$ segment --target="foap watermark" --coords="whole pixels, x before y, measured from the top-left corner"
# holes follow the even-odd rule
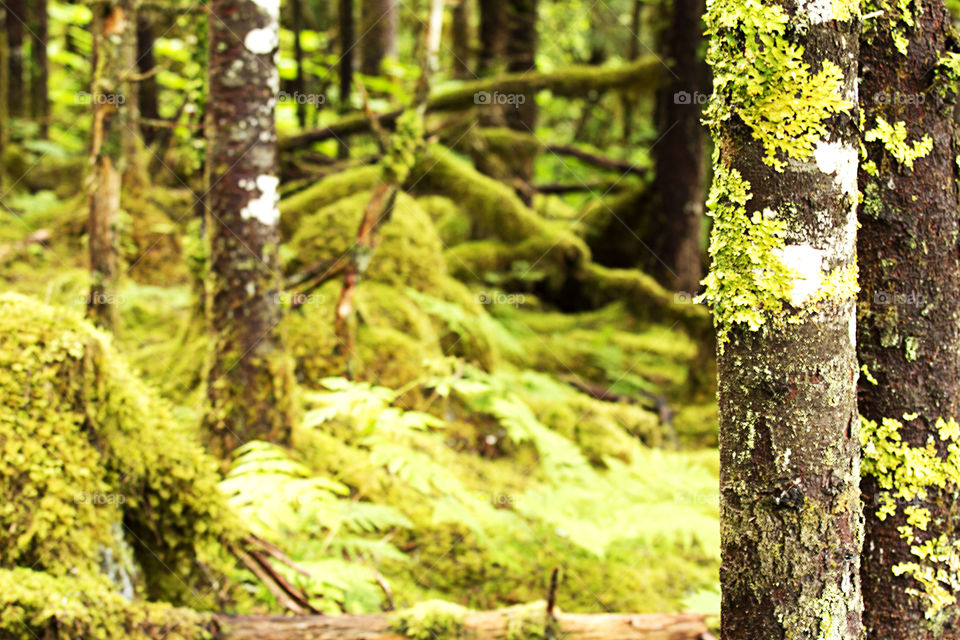
[[[698,294],[684,291],[679,291],[674,294],[674,304],[699,304]]]
[[[873,303],[880,305],[893,305],[916,306],[922,306],[926,304],[926,297],[921,293],[913,292],[905,293],[878,291],[873,294]]]
[[[926,99],[925,94],[921,93],[882,92],[878,92],[873,95],[873,102],[877,104],[908,105],[923,105]]]
[[[479,492],[476,499],[481,502],[488,502],[493,506],[499,508],[514,507],[519,505],[524,499],[523,495],[503,492]]]
[[[322,294],[311,293],[311,294],[302,293],[276,292],[273,295],[273,302],[279,305],[295,307],[308,306],[320,306],[326,302],[326,296]]]
[[[96,491],[91,493],[87,492],[82,492],[75,494],[74,499],[75,504],[90,504],[95,506],[118,505],[123,505],[127,499],[124,494],[102,493]]]
[[[676,105],[704,105],[710,103],[714,98],[714,94],[710,93],[705,93],[698,91],[691,92],[685,91],[679,91],[674,93],[673,98],[673,103]]]
[[[478,105],[508,105],[518,107],[526,103],[526,96],[523,94],[509,93],[502,93],[498,91],[489,92],[485,91],[479,91],[474,94],[474,103]]]
[[[320,106],[326,103],[326,97],[324,94],[304,93],[297,91],[290,93],[282,91],[278,95],[278,103],[283,104],[288,104]]]
[[[120,294],[111,294],[98,292],[85,295],[81,294],[77,296],[77,303],[85,305],[110,306],[120,306],[126,303],[125,297]]]
[[[74,97],[74,102],[78,105],[109,105],[120,106],[126,103],[126,98],[123,94],[111,93],[96,93],[92,94],[88,92],[77,92]]]
[[[720,495],[717,493],[700,493],[680,492],[674,495],[674,502],[678,504],[691,505],[699,505],[718,506],[720,501]]]
[[[476,297],[478,303],[484,305],[510,305],[516,308],[526,303],[524,294],[508,294],[500,292],[479,292]]]

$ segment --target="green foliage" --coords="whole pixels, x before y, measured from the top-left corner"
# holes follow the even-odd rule
[[[882,143],[885,150],[892,155],[901,167],[912,170],[915,161],[928,155],[933,148],[933,140],[928,134],[924,134],[920,139],[911,144],[906,142],[908,135],[905,122],[898,122],[894,125],[890,125],[884,118],[876,116],[876,127],[865,132],[864,141],[869,142],[878,141]]]

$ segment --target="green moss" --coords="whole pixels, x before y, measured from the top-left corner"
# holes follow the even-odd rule
[[[541,600],[524,605],[520,605],[502,610],[502,614],[507,618],[506,640],[547,640],[552,637],[556,637],[553,621],[546,612],[547,603]]]
[[[374,166],[364,166],[333,174],[319,181],[312,186],[280,201],[280,225],[283,236],[289,238],[297,232],[302,217],[309,215],[337,201],[362,192],[368,195],[372,187],[378,183],[380,178],[378,168]]]
[[[429,601],[420,603],[408,609],[399,611],[393,614],[391,626],[393,630],[405,636],[411,640],[449,640],[464,637],[465,631],[464,621],[468,610],[460,605],[443,601]]]
[[[78,574],[98,575],[104,553],[120,560],[130,545],[144,574],[143,594],[149,597],[200,607],[211,605],[195,594],[208,593],[211,580],[218,580],[233,567],[224,549],[243,533],[216,488],[216,465],[195,442],[194,435],[176,422],[168,406],[134,376],[125,362],[115,354],[110,338],[83,321],[78,314],[14,294],[0,295],[0,444],[5,452],[0,467],[4,486],[16,488],[0,509],[0,530],[18,533],[14,536],[0,537],[1,568],[31,567],[55,577]],[[122,521],[124,536],[117,536]]]

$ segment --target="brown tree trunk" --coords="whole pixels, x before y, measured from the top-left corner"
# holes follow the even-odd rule
[[[117,325],[117,307],[121,300],[116,292],[118,273],[116,218],[120,207],[121,177],[126,162],[125,147],[129,85],[123,81],[125,52],[129,13],[125,2],[95,6],[92,27],[94,39],[94,68],[90,99],[93,109],[91,158],[92,174],[90,179],[88,233],[92,282],[88,303],[88,313],[94,322],[108,329],[115,329]]]
[[[865,422],[864,476],[862,485],[866,533],[862,564],[865,627],[870,640],[955,638],[960,631],[960,609],[955,600],[960,573],[955,545],[960,536],[960,515],[957,511],[958,473],[947,473],[945,487],[932,486],[931,481],[900,482],[909,455],[920,455],[922,473],[943,474],[949,447],[960,441],[956,436],[942,438],[937,421],[960,418],[960,257],[958,251],[957,145],[954,113],[956,94],[951,90],[946,99],[931,82],[938,61],[957,46],[951,33],[950,15],[941,0],[918,2],[914,28],[903,23],[898,14],[876,16],[867,22],[861,39],[860,96],[867,154],[859,173],[859,187],[863,195],[858,242],[861,285],[859,304],[858,354],[865,371],[859,386],[859,408]],[[885,420],[896,428],[904,448],[893,447],[892,437],[876,433]],[[912,551],[942,536],[934,557],[921,557]],[[894,128],[904,126],[899,151],[881,122]],[[908,520],[910,513],[925,512],[931,523],[923,528]],[[906,37],[906,56],[896,49],[895,32]],[[936,453],[923,455],[930,441]],[[919,485],[927,495],[911,496]],[[919,580],[926,571],[939,578]],[[916,569],[899,571],[912,563]],[[892,487],[887,483],[898,474]]]
[[[507,5],[508,35],[505,54],[507,58],[507,71],[513,73],[523,73],[536,71],[537,27],[537,0],[511,0]],[[523,101],[514,108],[508,106],[505,110],[507,124],[512,129],[532,133],[536,126],[537,109],[534,93],[523,94]],[[532,173],[532,158],[528,170],[522,177],[528,181]]]
[[[10,117],[21,117],[25,115],[26,106],[25,99],[26,94],[24,80],[23,57],[25,26],[27,18],[24,0],[7,0],[5,4],[7,13],[6,25],[8,49],[8,96],[10,113]]]
[[[489,76],[505,69],[505,59],[509,34],[507,23],[507,0],[478,0],[479,14],[479,34],[480,46],[478,72],[479,76]]]
[[[291,0],[291,11],[292,29],[294,37],[294,57],[296,65],[296,76],[293,83],[294,96],[306,95],[306,83],[304,67],[304,57],[302,44],[303,8],[302,4],[303,0]],[[298,124],[302,128],[306,126],[307,103],[305,99],[301,98],[296,100],[296,107]]]
[[[6,193],[7,175],[6,164],[5,160],[10,138],[10,116],[8,94],[9,88],[9,50],[7,38],[7,29],[6,24],[7,20],[12,19],[4,5],[0,5],[0,191]]]
[[[631,13],[630,31],[627,52],[627,61],[635,61],[639,55],[640,34],[643,0],[634,0]],[[627,92],[623,92],[620,97],[623,124],[622,143],[628,144],[633,136],[634,126],[634,110],[636,106],[636,101],[634,96]]]
[[[711,196],[713,266],[706,282],[718,332],[722,626],[723,640],[783,640],[794,638],[853,640],[860,638],[862,604],[859,579],[862,526],[859,511],[859,449],[856,401],[857,364],[855,351],[856,187],[857,140],[855,122],[856,62],[859,22],[855,12],[824,19],[814,6],[798,9],[793,2],[766,0],[755,3],[711,3],[706,17],[712,34],[709,57],[717,79],[715,102],[708,114],[717,147]],[[786,118],[793,127],[788,133],[777,126],[785,102],[796,110]],[[762,76],[744,74],[744,59],[765,70]],[[778,34],[770,25],[790,24]]]
[[[651,149],[655,160],[654,189],[656,201],[652,211],[656,219],[651,225],[656,234],[645,239],[650,253],[641,257],[640,263],[646,272],[654,276],[669,289],[695,294],[699,289],[703,271],[701,242],[705,194],[705,135],[701,123],[701,107],[695,96],[707,95],[706,73],[699,52],[703,29],[700,17],[705,10],[704,0],[673,0],[670,24],[665,33],[662,58],[672,61],[668,82],[658,91],[658,139]],[[682,100],[682,96],[691,96],[689,101]]]
[[[207,105],[207,128],[209,192],[206,228],[210,243],[207,309],[211,346],[206,376],[209,408],[205,421],[213,440],[213,448],[223,454],[255,438],[285,443],[291,427],[292,375],[277,326],[282,316],[277,294],[278,200],[277,156],[274,111],[279,89],[279,78],[274,60],[279,40],[279,0],[215,0],[210,4],[209,35],[209,97]]]
[[[50,112],[48,94],[48,70],[47,51],[48,29],[47,0],[33,0],[31,27],[31,63],[30,67],[31,109],[33,117],[39,121],[40,126],[39,137],[45,140],[48,136]]]
[[[155,36],[153,31],[152,16],[141,11],[137,18],[137,31],[136,35],[137,49],[137,68],[142,77],[138,85],[138,99],[140,115],[145,119],[156,120],[160,118],[158,103],[158,87],[155,72],[155,61],[154,50]],[[149,126],[141,127],[144,141],[150,145],[156,138],[156,128]]]
[[[339,8],[340,49],[341,55],[339,73],[340,77],[339,92],[340,101],[339,106],[340,113],[347,113],[350,109],[350,97],[353,83],[354,63],[354,51],[356,42],[353,9],[353,0],[340,0]],[[343,159],[349,157],[349,148],[344,141],[340,141],[338,148],[338,158]]]
[[[472,56],[472,50],[470,33],[470,0],[460,0],[454,6],[452,12],[451,39],[451,47],[453,58],[453,72],[455,77],[459,79],[468,79],[474,77],[471,66]]]
[[[118,71],[117,81],[123,88],[125,102],[122,114],[123,157],[122,168],[122,185],[125,190],[138,191],[146,185],[148,180],[144,163],[143,140],[141,132],[139,98],[139,80],[136,76],[138,65],[137,61],[138,41],[137,31],[140,0],[122,0],[126,15],[122,37],[120,67]]]
[[[361,0],[361,17],[360,40],[359,45],[361,54],[360,69],[361,73],[373,76],[381,73],[381,65],[384,58],[394,56],[396,52],[397,18],[397,11],[396,0]]]

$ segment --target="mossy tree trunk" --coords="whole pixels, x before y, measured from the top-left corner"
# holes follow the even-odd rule
[[[294,38],[294,59],[296,66],[296,74],[292,85],[294,96],[306,93],[306,82],[304,66],[304,55],[302,42],[303,12],[303,0],[291,0],[290,4],[292,29]],[[302,128],[306,126],[307,106],[305,99],[296,100],[296,107],[298,124]]]
[[[6,30],[8,49],[8,103],[11,117],[23,117],[25,110],[24,98],[26,95],[23,68],[23,50],[26,15],[26,9],[24,0],[6,0]]]
[[[209,191],[206,227],[210,242],[207,313],[212,346],[207,371],[207,392],[210,404],[205,422],[212,435],[214,448],[221,454],[255,438],[279,442],[287,441],[291,424],[291,374],[277,326],[282,316],[277,294],[278,204],[277,152],[274,113],[280,81],[274,59],[279,41],[279,0],[214,0],[209,21],[209,91],[207,128]]]
[[[479,39],[480,45],[478,65],[478,73],[482,76],[489,76],[503,70],[509,35],[507,24],[507,2],[503,0],[478,0],[479,16]]]
[[[129,86],[124,80],[125,38],[128,33],[128,2],[115,2],[95,6],[93,24],[95,65],[90,96],[93,112],[91,157],[92,171],[89,190],[88,236],[92,282],[88,302],[88,313],[94,322],[109,329],[116,328],[118,298],[116,293],[118,269],[116,226],[121,194],[121,176],[126,164],[126,151]]]
[[[714,223],[706,298],[712,305],[718,332],[719,413],[720,435],[722,637],[726,640],[809,638],[852,639],[860,637],[862,603],[859,580],[862,527],[859,511],[859,444],[857,435],[855,326],[856,142],[856,59],[859,22],[856,2],[797,9],[793,2],[710,2],[707,17],[717,98],[707,113],[717,147],[710,204]]]
[[[646,240],[652,254],[641,261],[643,268],[668,288],[693,294],[699,290],[703,271],[701,242],[705,192],[705,134],[701,124],[701,109],[695,96],[707,95],[705,66],[699,55],[703,29],[701,19],[705,6],[704,0],[674,0],[670,13],[671,19],[663,38],[662,57],[671,62],[671,72],[658,92],[657,122],[659,135],[651,150],[655,159],[654,188],[657,203],[651,208],[655,219],[650,225],[656,232]]]
[[[33,0],[32,14],[30,26],[31,34],[31,57],[30,74],[31,96],[31,109],[33,117],[40,122],[39,137],[45,140],[48,136],[49,119],[50,113],[48,94],[48,72],[47,49],[48,29],[47,0]]]
[[[360,46],[361,54],[360,69],[363,74],[374,76],[381,73],[381,65],[384,58],[395,55],[396,49],[397,21],[397,11],[396,0],[361,0],[361,32]]]
[[[452,9],[451,30],[451,50],[453,58],[453,75],[459,79],[473,78],[472,65],[472,48],[470,32],[470,12],[471,4],[470,0],[459,0]]]
[[[938,421],[960,418],[960,267],[955,123],[955,88],[931,86],[938,62],[957,46],[951,34],[950,15],[942,0],[913,4],[915,26],[906,25],[898,12],[883,4],[884,12],[867,21],[861,40],[860,93],[867,156],[859,171],[859,187],[863,195],[858,246],[862,290],[859,299],[858,355],[866,372],[859,385],[859,408],[865,422],[864,476],[862,485],[866,533],[862,564],[864,619],[868,638],[888,640],[956,637],[960,624],[960,609],[955,600],[960,580],[957,545],[960,538],[960,516],[957,512],[958,472],[951,466],[949,450],[958,441]],[[929,474],[921,480],[902,473],[909,457],[916,455],[926,462],[916,473]],[[903,448],[894,445],[894,436],[876,428],[885,423],[896,431]],[[917,550],[930,542],[936,554],[926,556]],[[934,454],[920,454],[932,441]]]

